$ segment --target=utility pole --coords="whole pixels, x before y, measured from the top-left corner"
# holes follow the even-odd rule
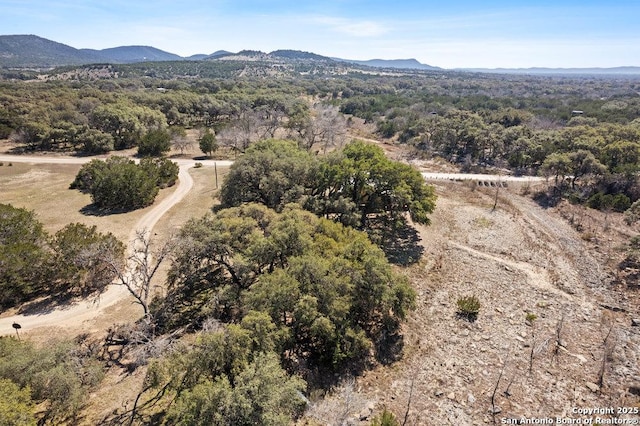
[[[218,189],[218,175],[217,168],[217,164],[214,160],[215,179],[215,189]]]

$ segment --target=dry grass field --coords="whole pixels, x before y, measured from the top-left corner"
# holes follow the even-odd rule
[[[12,166],[5,165],[0,167],[0,202],[34,211],[49,233],[54,233],[69,223],[80,222],[90,226],[95,225],[100,232],[111,232],[123,241],[127,240],[132,225],[153,206],[131,212],[101,216],[83,214],[82,209],[91,204],[90,196],[68,188],[81,166],[77,165],[46,165],[42,164],[12,163]],[[155,203],[162,200],[172,189],[168,188],[160,191]]]
[[[91,203],[90,196],[68,188],[79,169],[80,165],[38,165],[14,162],[10,167],[6,162],[0,169],[0,203],[11,204],[15,206],[33,210],[48,232],[52,234],[69,223],[78,222],[96,226],[100,232],[111,232],[124,242],[128,242],[133,227],[153,206],[131,212],[100,216],[82,214],[82,209]],[[194,180],[194,186],[187,196],[164,216],[154,229],[154,239],[160,242],[179,227],[191,217],[200,216],[211,209],[215,201],[215,176],[213,167],[189,170]],[[137,318],[139,309],[129,299],[107,309],[102,318],[96,319],[91,330],[105,330],[115,322],[124,322]],[[58,328],[53,325],[44,329],[34,331],[33,337],[42,336],[73,337],[82,330],[73,327]],[[170,194],[175,189],[167,188],[160,191],[154,205]],[[220,183],[228,168],[219,167],[217,172]],[[15,309],[3,313],[2,317],[13,314]],[[161,273],[158,282],[163,278]]]

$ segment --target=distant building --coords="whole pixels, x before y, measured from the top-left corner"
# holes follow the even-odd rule
[[[584,114],[584,111],[580,110],[574,110],[570,113],[572,113],[572,115],[580,115]]]

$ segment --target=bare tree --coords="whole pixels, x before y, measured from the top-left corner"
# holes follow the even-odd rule
[[[556,327],[556,331],[555,344],[554,352],[552,357],[551,362],[552,363],[558,355],[561,347],[564,348],[565,344],[561,336],[564,323],[565,317],[563,314],[559,322]]]
[[[285,111],[279,108],[273,107],[262,108],[257,111],[259,118],[259,124],[258,126],[260,135],[260,139],[274,138],[278,130],[283,127],[283,121],[286,116]]]
[[[149,297],[151,292],[153,279],[163,261],[170,255],[174,246],[174,238],[170,237],[167,241],[155,249],[150,238],[149,231],[145,230],[137,230],[135,238],[132,243],[132,248],[131,253],[124,264],[114,259],[105,259],[116,274],[117,283],[124,286],[142,308],[146,317],[149,313]]]
[[[601,365],[598,377],[598,385],[601,389],[604,385],[606,368],[607,366],[607,361],[612,357],[617,341],[617,335],[614,330],[614,325],[612,324],[609,329],[607,334],[603,342],[603,353]]]
[[[496,403],[496,396],[498,388],[506,367],[507,363],[506,360],[501,370],[492,393],[491,400],[491,411],[493,422],[495,425],[496,423],[496,415],[499,411],[497,410]]]
[[[347,124],[346,120],[336,107],[325,105],[316,105],[312,110],[310,115],[294,129],[297,133],[296,137],[300,145],[309,151],[315,146],[320,145],[325,153],[329,148],[342,146],[345,143]]]
[[[180,127],[178,128],[173,128],[171,131],[171,144],[174,148],[179,150],[181,155],[184,154],[184,150],[190,148],[194,143],[187,137],[186,130]]]
[[[254,142],[260,139],[261,135],[261,117],[259,113],[247,108],[242,110],[239,114],[237,119],[219,132],[217,138],[223,146],[231,147],[235,152],[243,152]]]

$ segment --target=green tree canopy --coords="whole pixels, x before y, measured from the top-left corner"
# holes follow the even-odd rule
[[[199,147],[201,151],[209,157],[218,149],[218,145],[214,134],[207,128],[204,133],[199,140]]]
[[[222,206],[227,207],[238,206],[243,203],[250,202],[257,202],[280,211],[287,203],[300,201],[311,183],[310,179],[316,160],[307,152],[298,148],[294,141],[272,140],[258,142],[249,147],[244,155],[233,164],[223,184],[220,195]]]
[[[288,202],[297,202],[309,210],[347,225],[366,228],[370,217],[398,220],[407,211],[416,223],[429,224],[428,215],[434,210],[436,197],[432,187],[426,184],[418,171],[407,165],[388,159],[380,148],[358,141],[348,144],[344,149],[319,160],[290,141],[266,140],[255,144],[248,149],[246,154],[234,164],[226,178],[221,191],[222,207],[237,206],[246,202],[257,202],[280,211]]]
[[[125,247],[112,233],[102,234],[98,232],[95,225],[90,227],[80,223],[73,223],[66,226],[55,234],[51,243],[54,252],[53,261],[56,268],[57,279],[65,290],[78,292],[84,295],[102,291],[116,276],[109,262],[123,262]]]
[[[45,402],[43,416],[40,420],[42,424],[62,424],[73,423],[82,408],[87,401],[86,394],[103,379],[103,367],[98,361],[87,354],[77,350],[74,344],[68,342],[56,343],[40,349],[36,348],[31,342],[22,342],[12,338],[0,338],[0,383],[5,380],[10,380],[22,389],[30,388],[33,401],[37,403]]]
[[[0,379],[0,395],[3,395],[0,399],[0,426],[36,426],[36,422],[34,414],[35,407],[30,395],[30,389],[26,387],[22,389],[10,380],[6,379]]]
[[[168,131],[161,129],[154,129],[147,132],[141,139],[138,145],[138,155],[142,157],[158,157],[163,155],[170,151],[171,147],[171,135]]]
[[[197,338],[194,345],[183,345],[163,359],[155,361],[150,365],[145,381],[149,388],[162,389],[173,402],[164,415],[164,424],[191,425],[288,425],[304,408],[305,400],[302,394],[306,387],[305,381],[295,376],[289,376],[281,366],[279,356],[272,351],[278,339],[276,328],[265,313],[249,312],[239,324],[222,327],[219,331],[201,333]]]
[[[333,370],[359,365],[371,352],[375,353],[384,336],[393,336],[400,322],[414,305],[415,294],[405,278],[394,273],[381,250],[370,242],[366,234],[320,218],[293,205],[286,206],[280,214],[256,203],[222,210],[217,213],[188,223],[182,231],[182,244],[169,273],[169,292],[166,299],[156,305],[154,314],[159,326],[164,329],[187,325],[195,327],[209,316],[224,321],[238,321],[250,311],[265,312],[286,338],[280,353],[288,358],[305,358],[312,365]]]
[[[93,160],[82,167],[69,187],[90,193],[95,206],[101,209],[127,211],[145,207],[153,203],[160,187],[172,186],[177,179],[179,168],[176,164],[167,159],[143,159],[138,166],[134,161],[124,157],[112,156],[105,161]]]
[[[0,306],[11,306],[26,299],[41,290],[47,282],[48,265],[50,254],[47,248],[47,235],[42,225],[36,218],[34,212],[4,204],[0,204]]]
[[[179,172],[179,166],[174,162],[166,158],[144,158],[139,162],[139,167],[154,181],[156,186],[160,188],[171,187],[176,183]]]
[[[391,219],[396,219],[403,213],[408,212],[416,223],[429,224],[428,216],[435,208],[436,196],[432,187],[426,184],[420,173],[408,165],[388,159],[381,148],[359,141],[354,141],[338,152],[322,160],[316,176],[312,181],[311,199],[309,203],[310,209],[323,216],[336,218],[344,224],[366,228],[370,216],[381,216]]]

